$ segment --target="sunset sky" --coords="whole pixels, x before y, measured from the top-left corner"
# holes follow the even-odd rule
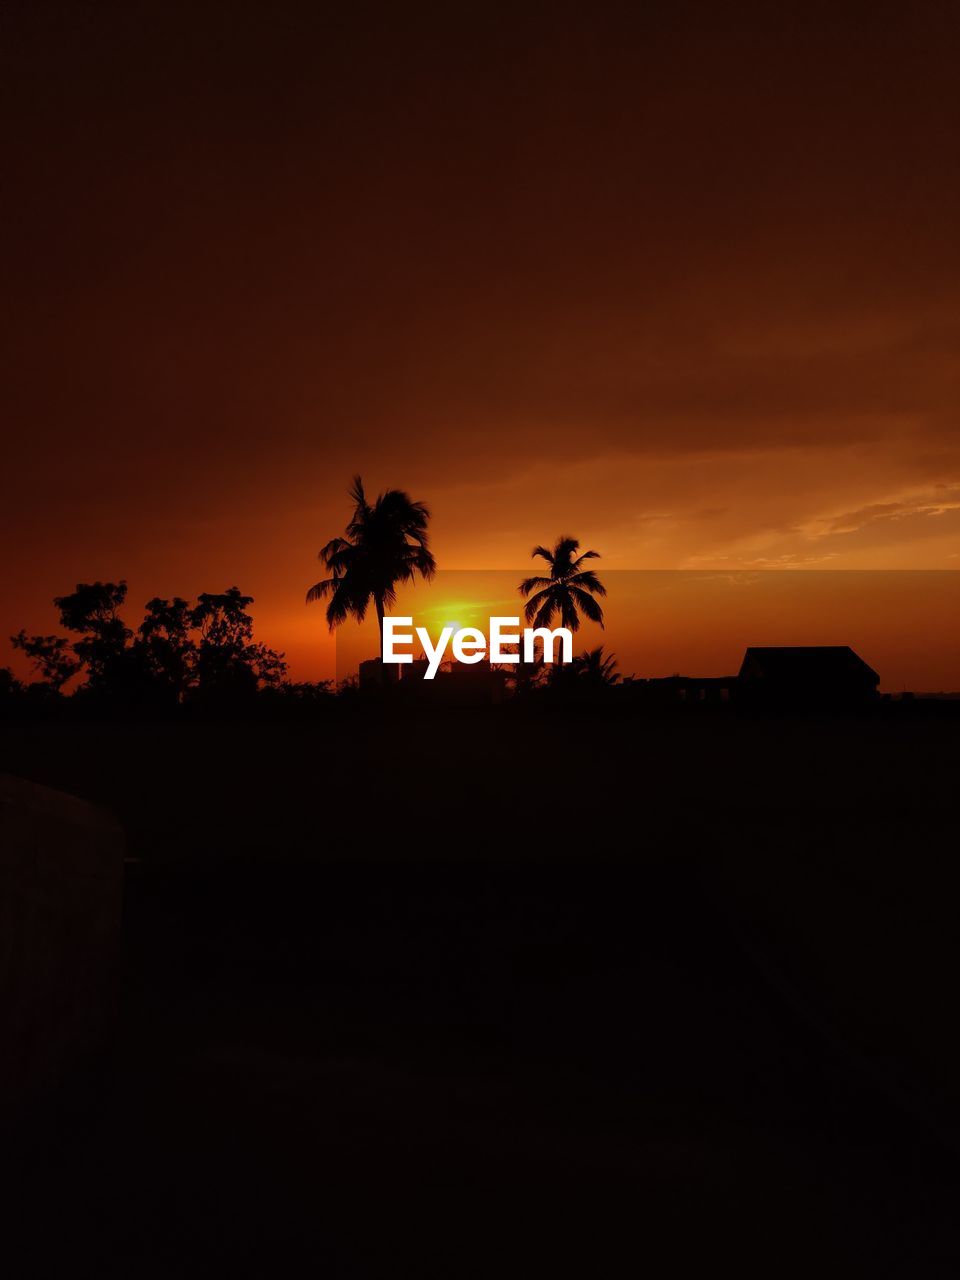
[[[960,569],[960,7],[952,4],[508,4],[123,3],[12,2],[0,9],[0,92],[4,156],[2,345],[2,635],[55,627],[50,599],[82,579],[127,577],[132,601],[239,585],[254,597],[259,635],[288,653],[299,678],[325,672],[331,655],[320,608],[305,608],[302,593],[320,574],[315,552],[347,520],[349,478],[359,470],[371,491],[397,485],[431,505],[436,558],[444,569],[527,569],[530,547],[568,532],[602,552],[605,570]],[[940,680],[911,627],[902,680]],[[828,607],[822,642],[839,641]]]

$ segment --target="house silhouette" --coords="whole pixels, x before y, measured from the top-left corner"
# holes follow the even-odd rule
[[[620,687],[623,695],[653,706],[701,705],[708,706],[731,702],[748,707],[776,706],[798,709],[809,706],[821,708],[858,706],[877,699],[879,675],[848,646],[791,646],[787,647],[751,647],[746,650],[737,676],[697,677],[678,674],[644,679],[628,678]]]
[[[666,677],[641,678],[627,677],[617,688],[617,696],[653,706],[701,705],[706,707],[735,703],[748,707],[818,708],[823,709],[861,706],[877,699],[880,676],[850,646],[747,647],[737,676],[695,677],[677,674]],[[461,705],[500,703],[505,697],[505,673],[485,662],[473,665],[450,663],[441,667],[434,680],[424,680],[428,662],[423,657],[403,666],[383,663],[377,658],[359,664],[360,689],[378,693],[394,687],[402,699]]]
[[[876,699],[880,677],[850,646],[802,646],[797,647],[751,647],[746,650],[737,679],[738,695],[748,701],[829,705],[849,705]]]

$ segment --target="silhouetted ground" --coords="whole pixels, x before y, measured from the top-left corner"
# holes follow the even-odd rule
[[[130,835],[122,1011],[114,1050],[18,1161],[14,1208],[35,1269],[150,1276],[312,1272],[337,1277],[460,1277],[709,1273],[723,1265],[764,1275],[808,1275],[833,1264],[848,1275],[954,1276],[960,1263],[960,1058],[954,1036],[957,722],[927,715],[776,722],[719,715],[653,719],[589,714],[521,716],[509,710],[405,720],[370,714],[311,726],[24,727],[3,731],[0,766],[111,805]]]

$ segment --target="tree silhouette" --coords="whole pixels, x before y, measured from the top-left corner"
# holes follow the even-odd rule
[[[28,636],[23,628],[19,633],[11,638],[13,648],[22,651],[32,662],[41,679],[54,693],[58,693],[66,682],[80,670],[81,664],[75,658],[69,641],[65,637],[53,635],[44,636],[40,635]]]
[[[235,585],[222,593],[203,593],[198,596],[196,606],[189,612],[190,625],[201,634],[194,664],[197,685],[203,693],[221,698],[250,696],[260,686],[275,686],[282,682],[286,669],[284,655],[252,641],[253,620],[247,610],[254,598],[243,595]]]
[[[616,670],[617,664],[615,655],[604,656],[604,649],[602,645],[592,650],[585,651],[573,659],[572,668],[575,676],[589,686],[600,689],[616,685],[621,677]]]
[[[170,600],[154,597],[145,605],[145,614],[134,643],[147,679],[174,702],[179,702],[185,697],[194,677],[197,646],[191,634],[192,627],[191,610],[188,602],[179,596]]]
[[[127,584],[122,580],[117,583],[108,582],[80,583],[71,594],[53,599],[59,611],[61,625],[70,631],[80,633],[82,638],[72,644],[73,652],[88,671],[88,685],[92,688],[118,686],[128,681],[131,675],[129,643],[133,635],[121,618],[119,611],[126,600]]]
[[[581,615],[603,627],[603,610],[593,596],[606,596],[606,589],[593,570],[583,568],[584,562],[599,557],[599,553],[590,549],[578,555],[579,543],[574,537],[562,536],[551,550],[539,544],[530,555],[544,559],[549,564],[549,577],[533,576],[521,582],[519,592],[527,601],[524,611],[527,623],[539,627],[549,626],[557,615],[562,625],[572,631],[579,630]]]
[[[372,600],[376,611],[382,646],[383,620],[386,609],[395,603],[397,585],[414,581],[417,574],[427,581],[433,577],[436,567],[434,558],[429,549],[427,529],[430,513],[424,503],[412,500],[404,491],[392,489],[380,494],[372,505],[367,501],[360,476],[355,476],[350,492],[356,508],[343,536],[332,539],[319,551],[319,558],[331,575],[311,587],[305,596],[308,603],[329,598],[325,616],[332,631],[350,616],[362,623]]]
[[[40,687],[57,694],[70,678],[83,670],[85,678],[76,691],[82,701],[92,699],[99,708],[183,703],[201,697],[208,705],[247,701],[261,689],[277,690],[285,685],[286,669],[285,656],[253,640],[253,620],[247,609],[254,601],[234,586],[221,593],[202,593],[193,607],[182,597],[150,599],[136,637],[119,615],[127,594],[126,582],[78,584],[73,593],[55,599],[63,626],[81,636],[72,643],[66,636],[29,636],[22,629],[10,642],[30,659],[45,683]]]
[[[197,598],[197,604],[190,613],[190,623],[200,633],[202,643],[224,651],[239,652],[252,637],[253,621],[246,608],[253,603],[253,597],[244,596],[235,585],[222,593],[201,593]]]

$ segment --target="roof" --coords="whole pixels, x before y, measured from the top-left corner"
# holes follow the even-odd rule
[[[738,678],[758,678],[777,682],[830,684],[855,682],[879,685],[879,675],[848,646],[799,646],[795,647],[750,647],[746,650]]]

